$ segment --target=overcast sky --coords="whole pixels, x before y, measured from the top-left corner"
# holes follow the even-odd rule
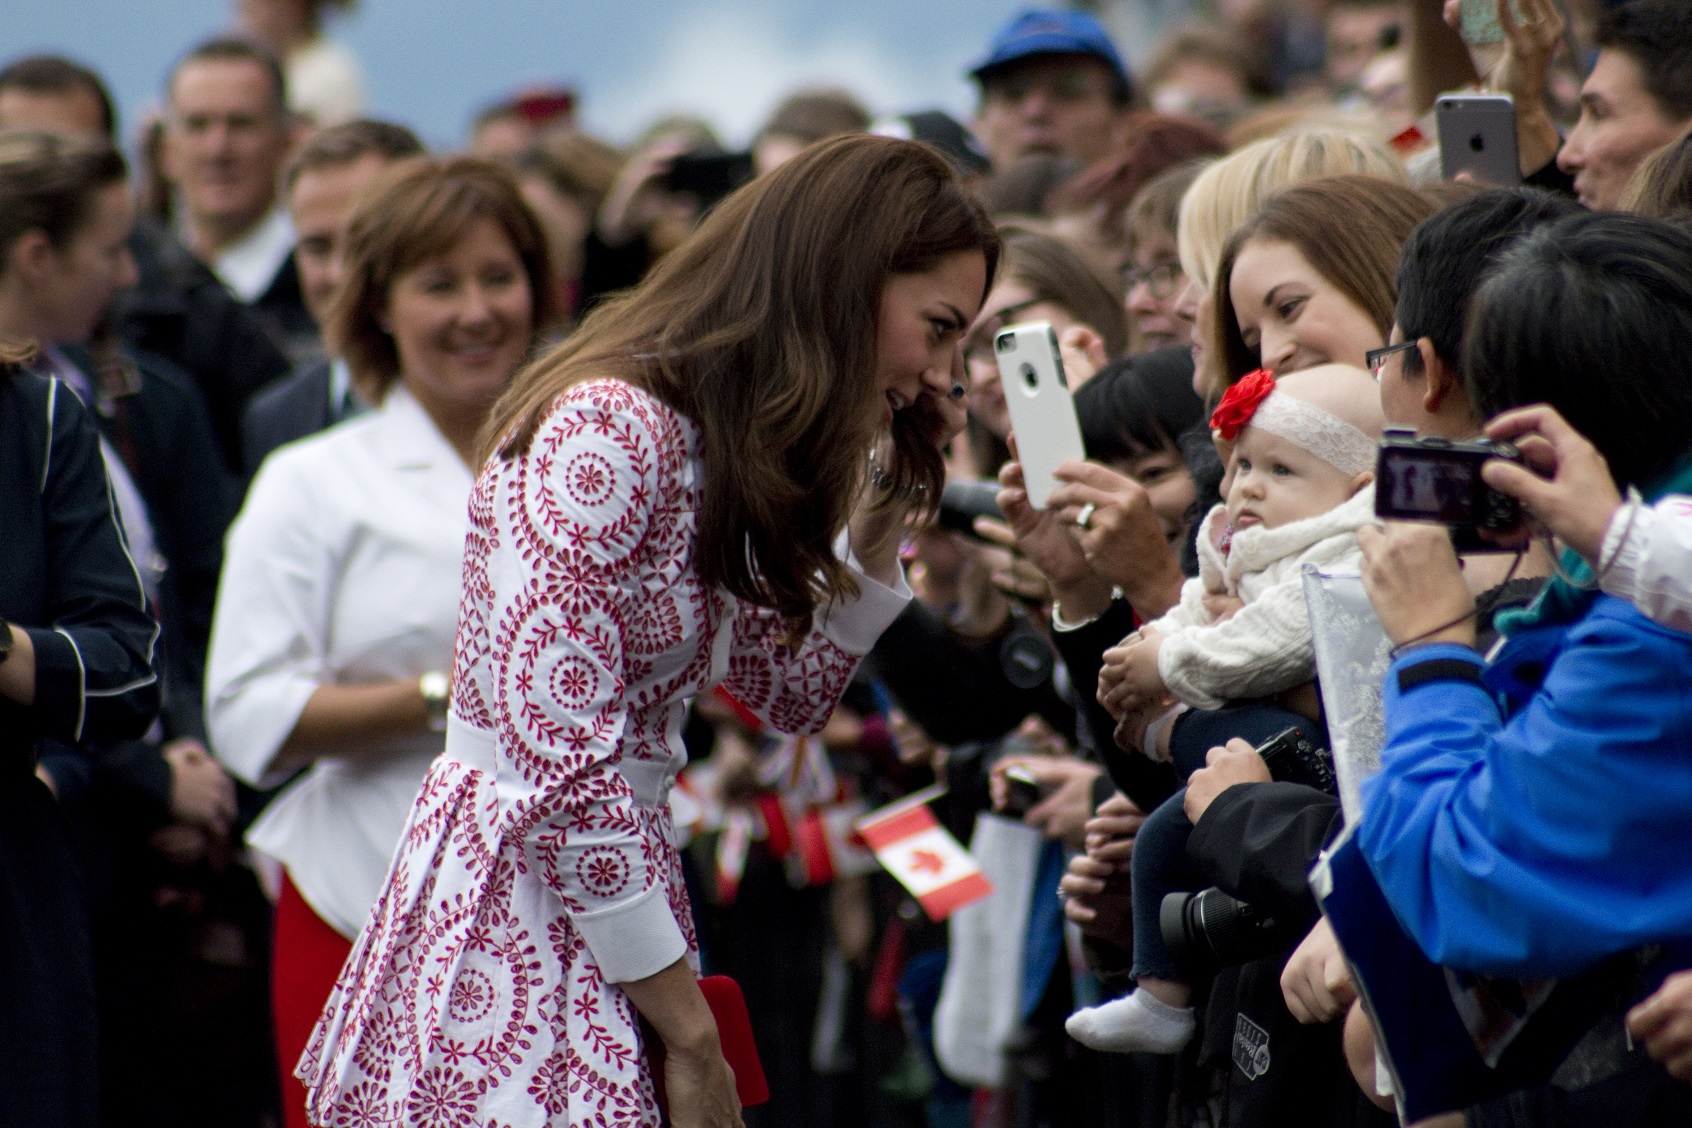
[[[475,111],[514,87],[540,80],[569,82],[580,91],[586,126],[616,141],[627,141],[656,116],[673,111],[697,112],[716,122],[729,142],[743,142],[782,94],[802,84],[833,83],[852,89],[877,114],[939,106],[965,117],[973,105],[972,87],[961,73],[981,52],[995,27],[1027,4],[1011,0],[573,0],[362,0],[357,12],[333,30],[359,56],[369,80],[374,113],[409,124],[435,146],[460,142]],[[0,58],[42,49],[63,52],[92,65],[108,79],[120,101],[127,135],[139,112],[156,101],[164,72],[186,46],[228,25],[230,0],[0,0]]]

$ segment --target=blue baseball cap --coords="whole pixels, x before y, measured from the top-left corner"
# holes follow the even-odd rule
[[[1131,80],[1126,66],[1100,22],[1092,14],[1070,10],[1035,10],[1022,13],[1000,29],[991,42],[986,57],[967,72],[979,82],[991,70],[1028,57],[1047,54],[1085,54],[1099,59],[1112,69],[1126,90],[1132,90]]]

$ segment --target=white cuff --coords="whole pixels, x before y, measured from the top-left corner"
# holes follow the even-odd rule
[[[819,610],[816,628],[844,651],[857,655],[867,654],[887,627],[903,612],[913,597],[901,565],[896,586],[890,587],[867,575],[849,545],[847,534],[843,532],[835,544],[836,554],[852,571],[860,589],[858,596]]]
[[[1605,593],[1631,602],[1636,593],[1645,546],[1649,545],[1657,513],[1641,501],[1632,498],[1616,509],[1608,526],[1598,554],[1597,568],[1601,588]]]
[[[662,883],[655,884],[638,898],[594,913],[572,915],[571,922],[582,936],[607,982],[618,983],[646,978],[670,966],[687,954],[687,944],[670,906]]]

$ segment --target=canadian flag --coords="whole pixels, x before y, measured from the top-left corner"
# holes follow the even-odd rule
[[[912,797],[864,817],[857,828],[884,868],[915,896],[931,920],[942,921],[957,909],[990,896],[995,890],[965,848],[939,823],[920,798]]]

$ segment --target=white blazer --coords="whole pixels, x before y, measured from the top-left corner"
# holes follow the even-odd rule
[[[396,384],[379,410],[275,451],[264,463],[229,534],[207,668],[207,722],[214,753],[233,774],[255,786],[274,786],[286,777],[269,766],[320,684],[363,685],[451,669],[472,475],[415,399]],[[248,846],[281,862],[300,894],[324,920],[350,939],[359,933],[377,897],[426,768],[445,745],[442,734],[420,733],[387,740],[353,758],[324,757],[277,796],[247,833]]]

